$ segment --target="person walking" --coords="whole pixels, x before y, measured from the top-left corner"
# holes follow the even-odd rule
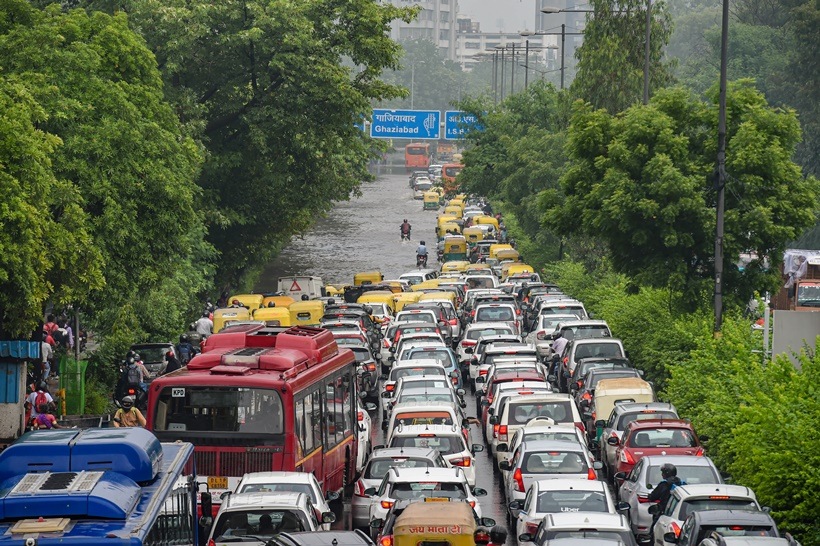
[[[48,340],[52,338],[45,329],[42,333],[41,348],[41,380],[44,382],[48,380],[51,370],[51,362],[54,356],[53,345],[53,339],[50,344]]]

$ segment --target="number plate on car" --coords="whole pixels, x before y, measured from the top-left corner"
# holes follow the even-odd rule
[[[223,477],[209,476],[207,479],[208,489],[228,489],[228,477]]]

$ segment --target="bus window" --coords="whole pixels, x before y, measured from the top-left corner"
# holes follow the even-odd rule
[[[184,432],[188,431],[233,432],[252,434],[283,434],[283,415],[281,398],[276,390],[238,387],[189,386],[184,389],[165,388],[159,395],[157,414],[158,418],[155,423],[155,430]]]

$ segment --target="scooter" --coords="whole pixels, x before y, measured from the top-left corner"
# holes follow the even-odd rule
[[[135,406],[142,411],[147,410],[147,392],[138,384],[129,383],[126,378],[124,365],[120,367],[121,377],[115,389],[113,396],[115,405],[120,406],[120,401],[126,396],[133,396],[135,400]]]
[[[428,255],[423,255],[417,254],[417,267],[424,268],[428,267],[427,266]]]

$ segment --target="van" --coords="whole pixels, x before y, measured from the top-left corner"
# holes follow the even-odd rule
[[[409,272],[401,275],[398,279],[406,281],[412,286],[428,280],[432,280],[438,277],[438,272],[433,269],[420,269],[418,270]]]
[[[309,299],[321,297],[326,295],[323,282],[321,278],[317,276],[285,276],[278,279],[278,291],[293,298],[298,301],[301,300],[302,295],[307,295]]]

